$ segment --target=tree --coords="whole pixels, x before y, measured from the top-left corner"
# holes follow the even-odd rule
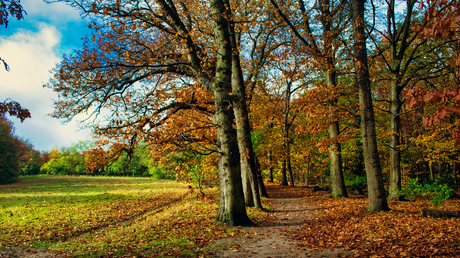
[[[376,49],[375,51],[376,59],[374,65],[373,81],[379,82],[379,87],[388,88],[388,98],[383,99],[389,103],[388,113],[390,114],[389,150],[390,154],[390,166],[389,199],[396,199],[400,197],[401,185],[401,162],[402,150],[401,141],[402,137],[401,133],[402,127],[401,114],[409,111],[403,109],[404,99],[403,93],[405,89],[440,76],[440,71],[446,69],[448,54],[439,54],[441,49],[453,44],[447,40],[439,40],[435,41],[420,37],[422,28],[428,26],[428,22],[421,19],[420,15],[416,8],[416,1],[405,1],[405,8],[398,12],[396,8],[399,2],[393,0],[386,2],[386,23],[381,24],[386,30],[382,32],[378,26],[374,25],[370,30],[375,32],[376,35],[370,35]],[[386,66],[386,70],[381,68]]]
[[[285,14],[291,10],[293,6],[289,5],[284,12],[275,1],[271,0],[280,17],[284,20],[299,41],[305,47],[305,52],[315,60],[320,69],[323,74],[325,83],[331,94],[329,98],[329,136],[333,141],[330,147],[330,165],[332,197],[347,197],[343,176],[341,150],[341,146],[338,140],[340,132],[338,115],[336,113],[338,98],[335,94],[337,91],[337,69],[336,64],[338,60],[336,54],[342,43],[340,38],[340,34],[347,25],[347,19],[344,11],[345,1],[318,1],[316,5],[307,11],[307,6],[303,0],[298,1],[298,5],[295,9],[295,16],[300,17],[299,21],[294,22]],[[311,24],[316,22],[321,29],[318,35],[314,34]],[[296,24],[301,24],[297,28]]]
[[[301,111],[297,96],[301,95],[308,84],[306,81],[308,66],[303,57],[295,55],[298,49],[286,45],[278,48],[267,63],[265,68],[264,81],[259,89],[257,98],[258,106],[254,109],[262,119],[262,130],[267,130],[271,131],[270,141],[270,147],[266,148],[270,154],[270,159],[274,155],[280,164],[280,181],[281,185],[288,185],[288,178],[291,186],[294,187],[295,183],[294,175],[292,167],[292,145],[295,135],[293,128],[296,126],[295,121]]]
[[[410,79],[404,78],[412,61],[416,58],[416,54],[419,47],[425,43],[424,41],[416,43],[413,49],[408,49],[418,35],[411,33],[410,29],[412,25],[413,13],[413,9],[416,1],[406,1],[406,5],[405,12],[403,16],[403,22],[396,20],[395,1],[387,2],[387,19],[386,34],[380,33],[384,38],[388,40],[388,44],[389,52],[389,58],[382,54],[384,51],[380,47],[378,50],[382,57],[386,62],[387,68],[391,73],[391,89],[390,112],[391,116],[390,137],[390,181],[389,190],[390,192],[389,199],[399,199],[401,188],[401,153],[400,146],[401,120],[400,116],[402,105],[401,94],[410,81]],[[409,56],[406,58],[407,52]]]
[[[365,0],[352,0],[352,11],[353,33],[354,44],[353,48],[359,98],[361,123],[361,129],[364,159],[367,177],[369,200],[368,210],[369,212],[384,211],[390,210],[387,203],[380,162],[380,158],[378,153],[376,136],[374,114],[372,101],[370,80],[368,66],[368,60],[366,44],[365,26],[364,22]]]
[[[40,152],[36,150],[33,149],[28,157],[28,159],[21,163],[21,174],[24,175],[38,175],[40,172],[41,165],[40,164]]]
[[[50,152],[50,160],[41,167],[40,172],[44,174],[57,175],[75,175],[75,167],[76,163],[72,164],[73,157],[67,149],[63,147],[60,150],[58,146],[54,146]]]
[[[234,12],[238,15],[234,25],[243,24],[237,27],[239,32],[237,38],[239,42],[238,49],[247,54],[240,55],[241,61],[242,74],[238,77],[244,80],[244,84],[240,83],[236,85],[246,85],[246,98],[238,97],[239,100],[247,99],[247,111],[251,113],[251,121],[247,118],[242,122],[247,123],[246,128],[255,129],[255,119],[253,119],[253,111],[258,109],[259,102],[254,101],[255,91],[262,87],[261,82],[264,78],[264,74],[267,69],[266,65],[277,50],[288,42],[283,34],[283,25],[277,23],[274,18],[274,13],[270,11],[266,3],[248,1],[246,5],[240,5],[240,8]],[[249,156],[248,161],[255,160],[257,164],[258,157],[252,158],[250,149],[244,147],[240,149],[243,163],[246,156]],[[257,182],[259,186],[259,192],[262,196],[265,189],[261,175],[257,175]],[[245,137],[247,138],[246,143],[250,143],[249,138],[250,134],[246,132]],[[256,163],[256,171],[259,171],[258,167]],[[251,148],[256,143],[252,142]],[[254,8],[248,8],[248,6],[254,6]],[[237,130],[240,131],[237,123]],[[243,92],[242,88],[239,92]]]
[[[56,116],[68,119],[77,114],[95,107],[97,113],[105,107],[112,108],[111,125],[117,125],[119,113],[127,113],[130,120],[121,122],[127,126],[118,126],[113,134],[124,135],[130,144],[137,143],[146,131],[161,130],[162,125],[168,122],[168,110],[172,115],[176,109],[182,110],[191,107],[185,103],[179,103],[168,94],[180,93],[197,83],[213,94],[215,113],[213,119],[217,134],[218,157],[221,198],[219,209],[216,219],[231,225],[245,225],[251,223],[246,213],[239,166],[239,154],[236,131],[233,127],[234,118],[231,93],[232,57],[233,56],[229,26],[229,2],[221,0],[210,1],[209,9],[196,7],[197,3],[189,2],[174,3],[160,0],[153,5],[143,1],[105,1],[89,3],[85,1],[69,1],[88,15],[94,16],[99,24],[95,23],[91,24],[95,32],[91,39],[87,39],[85,49],[65,58],[56,71],[55,78],[48,85],[61,94],[63,100],[56,102]],[[204,30],[210,34],[199,34],[200,30],[191,30],[195,26],[205,28],[212,23],[215,31]],[[201,14],[192,18],[189,8]]]
[[[13,133],[14,132],[13,127],[11,122],[7,120],[4,116],[0,116],[0,184],[5,184],[14,182],[19,175],[18,166],[17,153],[18,151],[17,140]]]
[[[419,38],[440,40],[438,39],[452,39],[458,42],[459,38],[458,29],[459,28],[458,21],[460,17],[458,10],[460,9],[460,3],[454,0],[448,1],[429,0],[421,2],[420,7],[425,10],[424,20],[424,24],[419,24],[415,26],[415,31],[419,32]],[[450,115],[458,115],[460,112],[460,96],[459,98],[460,89],[458,81],[454,81],[457,87],[444,88],[439,90],[429,91],[420,87],[415,87],[406,92],[411,107],[418,105],[424,105],[428,104],[437,105],[436,111],[426,116],[423,121],[423,124],[428,126],[442,122],[446,118]],[[455,71],[457,78],[460,73],[460,50],[457,48],[451,50],[456,51],[456,57],[451,59],[449,64]],[[452,137],[458,144],[460,137],[460,120],[457,120],[456,127],[452,132]]]
[[[262,210],[256,168],[256,160],[251,139],[251,133],[249,121],[249,114],[247,106],[246,89],[242,71],[239,50],[239,45],[237,41],[237,36],[235,30],[235,25],[233,15],[230,8],[227,13],[229,20],[229,29],[232,51],[232,58],[231,62],[232,66],[231,70],[232,74],[231,84],[232,84],[233,107],[236,125],[240,158],[242,179],[243,188],[245,199],[245,203],[247,207],[255,206]]]

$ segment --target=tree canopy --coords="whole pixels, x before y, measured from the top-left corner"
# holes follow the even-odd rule
[[[349,190],[367,190],[369,194],[369,211],[390,210],[386,198],[400,199],[404,184],[411,178],[429,174],[457,180],[455,148],[442,159],[439,154],[459,138],[458,99],[459,92],[457,3],[453,1],[382,1],[367,3],[361,0],[304,2],[252,1],[234,2],[219,0],[207,2],[187,0],[173,1],[122,0],[118,1],[65,0],[90,19],[91,34],[84,38],[83,48],[65,56],[55,69],[47,86],[59,94],[53,117],[71,119],[78,114],[89,113],[91,118],[86,120],[99,140],[92,152],[116,157],[130,156],[141,141],[149,148],[155,164],[171,169],[180,177],[199,170],[212,174],[217,166],[222,194],[218,219],[235,225],[248,223],[241,206],[258,205],[258,173],[286,184],[308,183],[329,184],[333,197],[346,197]],[[440,143],[423,149],[433,138]],[[422,158],[427,150],[431,152],[429,160]],[[235,213],[242,216],[242,221],[235,221]]]

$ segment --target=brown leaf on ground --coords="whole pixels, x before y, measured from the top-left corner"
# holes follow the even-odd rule
[[[334,199],[329,199],[328,194],[323,192],[322,198],[310,197],[314,205],[321,208],[321,216],[306,220],[301,230],[290,235],[292,239],[301,241],[300,245],[305,247],[322,249],[341,248],[355,252],[359,256],[382,257],[400,257],[404,256],[417,257],[427,257],[431,256],[442,257],[460,257],[460,246],[458,242],[460,238],[460,220],[456,218],[445,219],[423,218],[420,210],[430,204],[425,199],[413,202],[390,202],[392,211],[368,214],[366,210],[369,199],[357,197]],[[450,200],[437,209],[452,210],[460,210],[460,205],[458,201]]]

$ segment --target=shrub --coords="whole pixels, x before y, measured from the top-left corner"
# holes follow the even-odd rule
[[[442,184],[437,181],[427,182],[429,183],[422,184],[418,182],[418,178],[408,180],[407,188],[403,189],[403,194],[405,194],[408,199],[415,199],[419,194],[424,196],[429,195],[433,204],[435,205],[439,205],[449,198],[453,192],[453,189],[450,188],[448,184]]]

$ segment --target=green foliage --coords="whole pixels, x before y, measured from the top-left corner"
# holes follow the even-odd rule
[[[141,142],[130,155],[124,153],[108,164],[105,164],[102,169],[88,169],[91,165],[90,157],[91,153],[90,150],[95,147],[94,143],[89,141],[81,141],[68,148],[53,148],[50,155],[51,159],[40,167],[40,174],[57,175],[86,175],[90,170],[92,175],[123,176],[128,176],[153,177],[157,179],[166,178],[163,170],[153,166],[152,160],[150,156],[149,151],[145,143]],[[32,175],[31,168],[35,163],[31,162],[23,167],[23,175]]]
[[[20,173],[22,176],[29,175],[38,175],[40,172],[40,167],[41,169],[40,162],[40,152],[35,150],[32,150],[32,152],[28,160],[25,161],[20,164]]]
[[[434,205],[439,205],[445,201],[450,197],[454,190],[450,188],[448,184],[442,184],[437,181],[427,182],[429,183],[422,184],[418,182],[418,177],[413,179],[409,179],[407,186],[403,189],[402,193],[406,195],[407,198],[411,199],[415,199],[419,195],[429,195],[432,200],[431,200]]]
[[[162,169],[158,167],[153,167],[153,165],[150,169],[149,167],[149,173],[153,179],[163,179],[165,178],[165,174],[163,170]]]
[[[72,146],[67,148],[62,148],[60,149],[56,147],[51,151],[51,159],[43,165],[40,169],[40,173],[44,174],[55,175],[82,175],[86,174],[87,158],[88,154],[85,152],[94,147],[94,143],[90,141],[80,141]]]
[[[251,140],[253,147],[254,152],[257,152],[258,148],[262,146],[263,144],[264,139],[266,138],[263,131],[259,130],[253,130],[251,134]]]
[[[359,195],[364,195],[363,191],[367,186],[367,178],[364,172],[361,176],[359,176],[351,172],[345,172],[344,175],[345,186],[346,186],[348,192]]]
[[[41,167],[40,172],[44,174],[55,175],[69,175],[73,174],[73,175],[77,174],[75,168],[78,164],[78,160],[74,160],[76,161],[75,163],[73,159],[74,157],[69,154],[64,148],[62,151],[50,159],[50,161],[46,163]]]
[[[142,142],[136,147],[131,155],[124,153],[113,162],[106,168],[106,175],[123,176],[133,176],[148,177],[152,177],[156,179],[161,179],[165,178],[165,173],[161,168],[155,167],[153,163],[147,145]]]
[[[352,175],[348,176],[345,176],[345,183],[346,187],[350,187],[358,189],[363,189],[365,188],[367,183],[367,179],[365,175],[361,176]]]
[[[2,117],[0,117],[0,184],[6,184],[15,182],[19,175],[18,170],[18,166],[17,153],[18,149],[17,140],[13,134],[13,126],[9,121]]]
[[[216,166],[212,166],[210,159],[213,158],[209,155],[203,155],[187,150],[183,150],[170,157],[170,164],[168,164],[169,168],[175,172],[174,176],[177,180],[184,181],[192,185],[191,190],[195,188],[201,192],[205,184],[209,185],[213,185],[216,181],[218,172]]]

